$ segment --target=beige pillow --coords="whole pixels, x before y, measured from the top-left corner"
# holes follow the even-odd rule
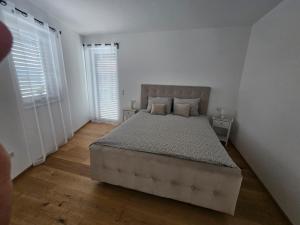
[[[153,104],[165,104],[166,106],[166,112],[167,114],[171,113],[172,99],[173,98],[167,97],[148,97],[148,102],[147,111],[150,112],[151,112],[152,103]]]
[[[190,112],[191,108],[190,104],[178,103],[176,104],[174,104],[174,114],[177,115],[181,116],[188,117],[190,116]]]
[[[177,104],[189,104],[190,106],[190,115],[193,116],[199,116],[199,108],[200,98],[189,99],[177,98],[175,96],[174,101],[174,105]]]
[[[158,104],[153,103],[155,104],[152,104],[151,109],[151,114],[158,115],[166,115],[166,104],[162,104],[156,103]]]

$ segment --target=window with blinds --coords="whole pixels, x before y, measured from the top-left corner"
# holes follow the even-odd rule
[[[42,34],[33,33],[28,30],[13,29],[15,27],[9,27],[13,35],[14,41],[12,49],[12,57],[15,68],[19,90],[23,103],[29,105],[34,103],[37,104],[46,104],[48,100],[58,100],[58,96],[54,89],[55,85],[53,60],[50,55],[50,42],[49,38],[45,38]]]
[[[91,49],[94,61],[93,63],[94,67],[94,92],[95,114],[96,120],[103,121],[118,121],[120,117],[119,100],[119,86],[118,82],[117,59],[117,48],[114,46],[102,46]]]

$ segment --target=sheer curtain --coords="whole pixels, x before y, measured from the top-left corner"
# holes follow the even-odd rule
[[[97,45],[85,46],[84,49],[85,62],[87,77],[88,88],[89,92],[90,112],[91,117],[93,121],[100,121],[116,123],[120,121],[120,103],[119,88],[117,52],[117,47],[113,43],[109,45]]]
[[[67,142],[68,138],[73,135],[70,106],[64,66],[60,36],[58,32],[51,30],[47,24],[38,22],[30,15],[24,15],[16,11],[12,3],[7,2],[6,5],[0,5],[0,13],[1,19],[8,27],[12,33],[14,42],[11,53],[9,57],[11,76],[14,86],[17,98],[19,114],[21,118],[24,136],[26,141],[26,147],[33,164],[38,164],[44,161],[47,155],[57,150],[59,146]]]

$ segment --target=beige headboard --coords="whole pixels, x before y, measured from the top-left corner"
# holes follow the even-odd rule
[[[202,114],[206,115],[209,101],[210,89],[210,87],[187,86],[185,86],[163,85],[142,84],[141,87],[141,109],[146,109],[147,107],[148,101],[148,97],[167,97],[188,98],[200,98],[199,111],[200,114]]]

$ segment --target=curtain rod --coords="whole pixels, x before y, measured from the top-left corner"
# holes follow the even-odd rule
[[[27,17],[28,15],[29,14],[20,9],[15,7],[15,10],[22,14],[24,17]],[[34,22],[35,21],[41,25],[45,25],[43,24],[45,23],[40,20],[36,18],[34,18]],[[0,4],[4,6],[8,5],[7,4],[7,2],[3,0],[0,0]],[[49,25],[49,29],[53,31],[54,32],[58,31],[54,28],[50,26]],[[63,32],[59,31],[60,34]]]
[[[98,43],[94,44],[95,46],[99,46],[103,45],[108,46],[112,44],[110,43],[103,43],[101,44]],[[116,46],[118,50],[119,48],[119,44],[120,43],[116,42],[115,41],[114,46]],[[93,44],[83,44],[83,46],[91,47],[92,45]]]

